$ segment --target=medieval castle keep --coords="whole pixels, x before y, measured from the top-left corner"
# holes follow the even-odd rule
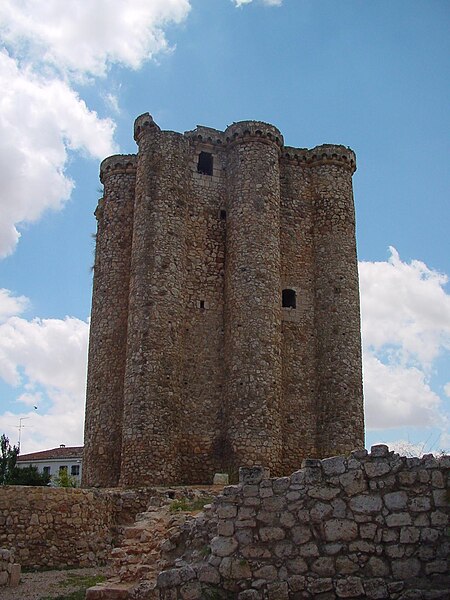
[[[215,472],[232,471],[239,465],[264,464],[275,475],[296,471],[304,457],[328,457],[363,446],[363,412],[359,301],[352,177],[356,168],[354,152],[344,146],[324,145],[309,150],[285,147],[281,133],[272,125],[255,121],[235,122],[223,132],[202,126],[184,134],[161,130],[147,113],[134,122],[138,155],[117,155],[102,161],[100,177],[105,190],[96,212],[98,226],[90,339],[83,474],[84,486],[137,486],[149,484],[210,483]]]

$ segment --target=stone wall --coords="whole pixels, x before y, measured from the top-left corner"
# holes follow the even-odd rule
[[[0,547],[15,552],[16,559],[23,567],[36,568],[50,568],[74,566],[91,566],[105,562],[113,545],[118,539],[120,525],[133,522],[137,513],[145,510],[152,495],[157,494],[154,489],[125,491],[113,490],[86,490],[67,488],[58,488],[15,486],[0,487]]]
[[[287,477],[267,479],[265,470],[259,467],[242,469],[240,485],[226,487],[223,493],[200,519],[188,521],[189,530],[184,532],[183,545],[166,554],[167,564],[174,566],[160,573],[157,584],[163,600],[213,598],[230,598],[262,600],[357,598],[384,599],[447,599],[450,582],[448,563],[450,543],[446,535],[449,513],[449,455],[436,460],[431,454],[420,459],[401,457],[382,445],[372,447],[370,455],[363,449],[346,456],[321,460],[305,459],[302,469]]]
[[[21,568],[19,564],[15,563],[14,556],[14,552],[10,550],[0,548],[0,587],[5,586],[15,587],[19,584],[20,580]]]

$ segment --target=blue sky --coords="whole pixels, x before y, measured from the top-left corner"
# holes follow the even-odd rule
[[[19,421],[22,417],[22,452],[82,442],[85,366],[95,228],[94,209],[101,194],[98,176],[99,161],[109,154],[134,152],[133,120],[148,110],[163,129],[186,131],[200,124],[223,129],[233,121],[256,119],[273,123],[282,131],[287,145],[309,147],[324,143],[341,143],[355,149],[359,166],[354,179],[363,317],[367,444],[383,441],[411,452],[449,450],[450,343],[449,244],[450,48],[450,6],[447,1],[267,0],[240,1],[222,0],[67,0],[64,4],[56,0],[3,0],[0,10],[0,82],[3,93],[0,99],[0,354],[0,430],[17,442]]]

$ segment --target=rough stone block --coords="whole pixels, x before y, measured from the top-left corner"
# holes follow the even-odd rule
[[[346,469],[346,461],[345,457],[341,456],[337,456],[335,457],[327,458],[322,460],[321,463],[323,471],[326,476],[332,476],[339,475],[344,473]]]
[[[364,594],[364,589],[360,578],[351,576],[344,579],[338,580],[336,583],[336,595],[340,598],[352,598],[360,596]]]
[[[214,476],[213,481],[213,485],[219,485],[228,486],[229,482],[229,477],[228,473],[215,473]]]
[[[381,444],[377,444],[379,445],[374,445],[371,447],[370,456],[373,457],[387,457],[389,454],[389,449],[387,445]]]
[[[10,579],[9,583],[10,587],[16,587],[19,585],[21,578],[21,565],[17,563],[13,563],[11,567],[12,567],[10,573]]]
[[[324,529],[325,541],[350,541],[356,538],[358,531],[357,524],[353,521],[346,519],[332,519],[324,523]]]
[[[242,484],[249,484],[254,485],[258,484],[265,479],[269,479],[270,475],[270,470],[262,466],[255,466],[251,467],[239,467],[239,482]]]
[[[234,537],[229,537],[217,536],[212,539],[210,544],[212,553],[218,556],[223,557],[229,556],[234,553],[238,546],[238,542]]]
[[[415,558],[408,558],[410,559],[398,560],[392,560],[392,571],[394,579],[406,580],[415,577],[419,575],[421,566],[420,561]]]

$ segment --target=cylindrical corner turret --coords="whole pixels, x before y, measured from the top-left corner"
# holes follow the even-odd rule
[[[93,298],[91,315],[85,429],[85,441],[83,463],[83,486],[116,486],[119,478],[122,429],[123,391],[127,334],[129,280],[133,220],[134,194],[136,175],[136,155],[116,155],[103,160],[100,170],[100,178],[104,186],[104,194],[95,212],[98,222],[94,271]]]
[[[247,121],[231,125],[225,133],[229,147],[227,171],[228,189],[227,222],[227,245],[225,283],[225,332],[226,398],[228,418],[228,436],[231,453],[231,461],[234,466],[261,464],[278,472],[281,456],[280,405],[281,393],[281,336],[279,212],[280,206],[279,155],[283,137],[275,127],[259,122]]]
[[[160,132],[161,131],[158,125],[154,121],[152,116],[148,113],[144,113],[136,118],[134,124],[134,139],[139,146],[140,140],[142,136],[152,130]]]
[[[180,394],[183,345],[183,329],[186,248],[185,235],[186,208],[189,192],[189,142],[181,134],[161,131],[147,113],[136,120],[135,135],[139,146],[131,271],[127,358],[124,397],[121,485],[129,486],[172,483],[178,480],[178,409]]]
[[[358,273],[356,253],[355,218],[352,184],[352,175],[356,168],[356,162],[354,152],[342,146],[323,145],[309,151],[308,159],[314,193],[315,316],[317,371],[318,375],[317,396],[319,410],[318,429],[318,441],[319,455],[323,457],[344,453],[364,445],[364,428]]]

